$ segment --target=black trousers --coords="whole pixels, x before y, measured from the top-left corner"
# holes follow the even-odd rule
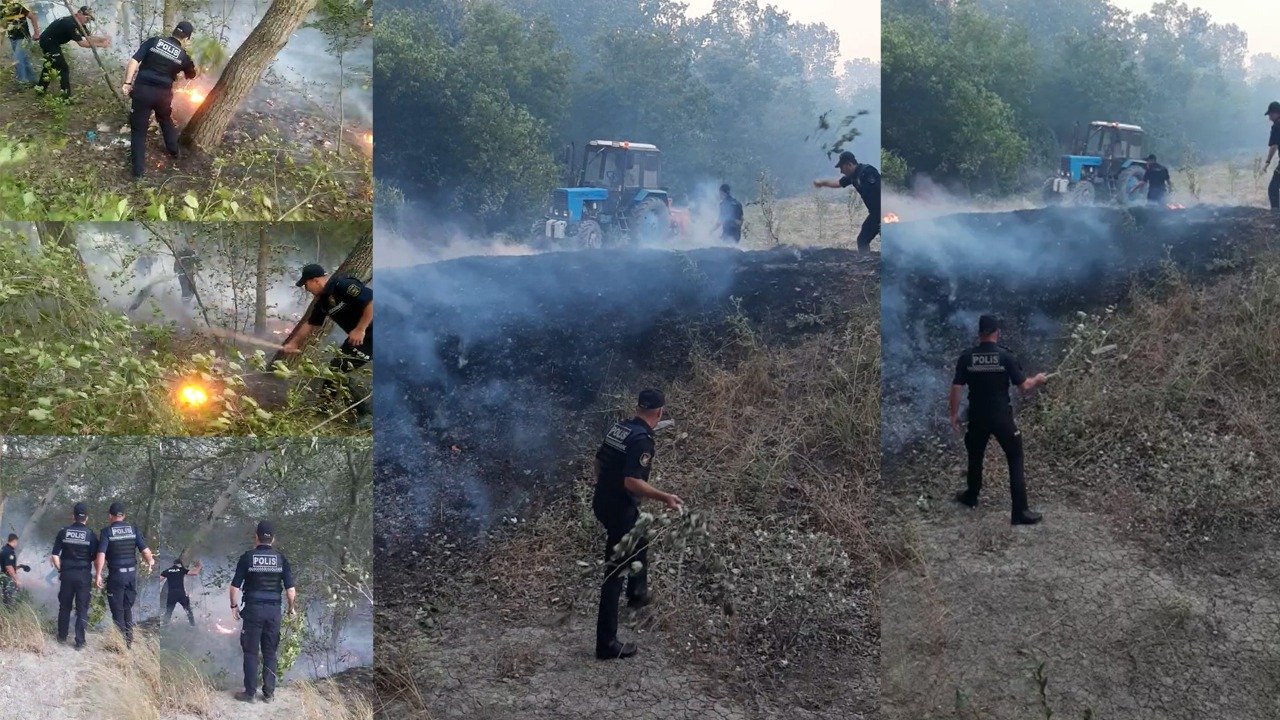
[[[1148,197],[1148,202],[1153,203],[1158,203],[1163,204],[1166,196],[1167,191],[1162,187],[1157,189],[1153,187],[1149,190]]]
[[[136,177],[142,176],[145,170],[146,137],[150,122],[151,115],[154,113],[161,130],[165,146],[170,155],[178,155],[178,133],[172,119],[172,89],[153,85],[142,84],[133,86],[130,96],[132,104],[130,116],[132,173]]]
[[[277,604],[248,602],[241,614],[242,620],[241,645],[244,654],[243,665],[245,692],[251,696],[257,692],[260,666],[263,694],[269,697],[273,695],[277,681],[277,651],[280,639],[281,625],[281,606]]]
[[[868,208],[869,213],[862,225],[856,241],[859,250],[865,252],[870,250],[870,245],[875,236],[881,233],[881,214],[879,208]]]
[[[85,645],[85,634],[88,622],[92,582],[92,576],[88,569],[81,570],[69,570],[61,573],[58,597],[59,605],[57,623],[57,637],[59,641],[66,641],[69,632],[71,611],[74,603],[75,615],[75,642],[77,646]]]
[[[114,623],[124,636],[127,643],[131,644],[133,636],[133,621],[132,610],[136,600],[136,571],[125,573],[110,571],[106,583],[106,588],[108,596],[108,603]]]
[[[1272,177],[1268,186],[1268,197],[1271,209],[1280,209],[1280,166],[1278,166]]]
[[[165,623],[170,622],[173,611],[177,605],[181,605],[184,609],[192,627],[196,625],[191,607],[189,596],[184,594],[168,593],[166,603]]]
[[[1023,464],[1024,460],[1022,438],[1011,414],[994,418],[971,419],[964,439],[968,455],[967,494],[970,499],[976,500],[981,490],[984,456],[990,437],[994,436],[1005,454],[1009,468],[1012,514],[1016,515],[1028,509]]]
[[[70,68],[64,55],[59,51],[44,53],[44,65],[40,81],[40,87],[46,92],[53,79],[53,72],[56,71],[59,77],[62,94],[69,97],[71,91],[70,74]]]
[[[634,526],[639,516],[637,508],[614,509],[595,507],[594,512],[596,517],[606,529],[606,540],[604,552],[605,574],[599,606],[596,639],[597,652],[607,652],[616,641],[620,598],[620,594],[623,589],[623,577],[627,566],[634,561],[642,562],[641,572],[629,574],[626,580],[626,593],[629,601],[643,596],[647,590],[648,550],[647,538],[641,540],[632,554],[615,562],[613,558],[613,549]]]

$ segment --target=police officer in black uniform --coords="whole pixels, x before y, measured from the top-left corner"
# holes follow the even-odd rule
[[[76,503],[72,510],[72,524],[59,530],[55,537],[50,560],[59,576],[60,582],[58,597],[59,605],[57,627],[57,639],[64,644],[67,640],[73,601],[75,606],[75,648],[79,650],[85,647],[85,633],[88,623],[93,564],[98,546],[98,537],[87,525],[87,509],[84,503]]]
[[[185,610],[192,628],[196,625],[190,601],[185,585],[185,577],[189,575],[193,576],[199,574],[201,570],[201,564],[197,561],[195,565],[189,568],[182,562],[182,558],[178,557],[170,567],[160,573],[166,582],[166,609],[164,622],[168,624],[171,620],[172,612],[177,605],[181,605]]]
[[[863,200],[868,212],[856,240],[859,251],[869,252],[871,242],[881,231],[881,177],[879,171],[873,166],[858,162],[854,154],[848,150],[840,154],[836,168],[841,171],[842,177],[837,180],[814,180],[815,187],[824,188],[844,188],[852,186]]]
[[[1267,156],[1263,166],[1264,172],[1270,165],[1280,147],[1280,102],[1272,101],[1269,105],[1265,114],[1272,124],[1269,136]],[[1268,186],[1268,198],[1272,210],[1280,210],[1280,162],[1276,167]]]
[[[982,315],[979,320],[979,345],[961,354],[957,362],[949,399],[950,421],[955,431],[960,432],[960,396],[965,385],[969,387],[969,415],[965,442],[968,455],[968,488],[955,496],[956,501],[971,508],[976,507],[982,484],[983,461],[989,438],[994,435],[1008,460],[1012,505],[1011,522],[1015,525],[1031,525],[1040,522],[1042,515],[1029,510],[1024,481],[1022,437],[1015,423],[1009,397],[1010,384],[1027,393],[1048,380],[1044,373],[1027,378],[1013,353],[998,344],[1000,337],[999,320],[993,315]]]
[[[146,135],[153,112],[161,129],[166,149],[173,158],[179,156],[178,134],[172,120],[173,81],[182,73],[189,79],[195,78],[197,73],[195,64],[184,48],[184,43],[189,40],[194,30],[191,22],[183,21],[177,24],[170,37],[147,39],[127,63],[122,92],[131,98],[132,106],[130,117],[132,173],[136,179],[144,174]]]
[[[353,276],[329,276],[320,264],[307,264],[295,286],[304,287],[317,298],[312,313],[297,335],[282,347],[287,352],[297,352],[314,329],[322,326],[327,316],[348,334],[338,354],[331,364],[332,369],[338,372],[351,372],[371,361],[373,335],[371,325],[373,317],[372,289]]]
[[[113,502],[108,509],[110,524],[100,532],[95,565],[98,589],[106,588],[108,596],[108,602],[114,622],[124,636],[127,646],[131,646],[133,635],[132,609],[137,597],[137,555],[141,553],[150,570],[154,568],[155,560],[140,529],[125,521],[125,508],[121,502]],[[109,571],[105,584],[102,575],[104,564]]]
[[[17,593],[22,587],[17,575],[18,567],[16,551],[19,537],[11,532],[5,545],[0,548],[0,571],[3,571],[3,577],[0,577],[0,594],[6,607],[11,607],[16,600]]]
[[[277,680],[277,652],[281,629],[281,594],[287,599],[289,615],[296,613],[296,592],[289,562],[281,553],[273,549],[274,535],[273,525],[265,520],[258,523],[256,530],[256,548],[241,555],[229,591],[232,612],[242,622],[241,645],[243,652],[244,691],[236,694],[237,699],[246,702],[254,702],[259,676],[259,656],[261,660],[263,702],[270,702],[273,698]],[[242,610],[239,594],[242,589],[244,596]]]
[[[716,228],[723,240],[740,243],[744,217],[743,207],[739,201],[731,195],[731,187],[727,184],[721,184],[720,189],[720,202],[719,219]]]
[[[609,429],[596,455],[597,482],[593,499],[593,512],[606,531],[605,556],[605,575],[599,607],[596,637],[596,657],[603,660],[630,657],[638,651],[635,642],[620,643],[617,639],[619,600],[624,575],[633,561],[641,564],[639,571],[627,576],[626,589],[629,606],[636,608],[650,604],[651,596],[647,588],[647,540],[642,538],[627,557],[614,557],[615,547],[634,526],[639,516],[638,497],[662,501],[669,509],[678,510],[683,502],[678,496],[658,490],[647,483],[655,453],[653,430],[661,419],[665,402],[663,394],[656,389],[646,389],[639,394],[636,416],[629,420],[618,422]]]
[[[49,24],[40,35],[39,45],[44,56],[44,63],[40,81],[40,88],[46,92],[53,79],[54,72],[58,75],[63,96],[68,98],[71,94],[70,67],[62,51],[62,46],[69,42],[74,42],[84,48],[94,47],[103,48],[110,46],[110,38],[103,36],[86,36],[86,28],[88,23],[94,20],[94,15],[88,6],[82,6],[73,15],[56,19]]]

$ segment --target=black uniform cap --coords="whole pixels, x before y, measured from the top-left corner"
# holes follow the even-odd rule
[[[191,37],[194,31],[194,27],[193,24],[187,21],[181,21],[176,26],[173,35],[180,39],[186,39]]]
[[[980,335],[988,335],[1000,329],[1000,323],[998,318],[994,315],[982,315],[979,319],[978,329]]]
[[[296,287],[302,287],[306,281],[326,275],[324,268],[320,265],[315,263],[306,265],[302,269],[300,278],[296,283]]]
[[[85,16],[90,20],[94,20],[95,18],[93,11],[87,6],[81,6],[77,12]]]
[[[274,535],[274,530],[273,525],[270,521],[264,520],[257,523],[256,532],[257,537],[264,539],[273,539]]]
[[[118,501],[113,503],[109,506],[108,513],[111,515],[123,515],[125,511],[125,507],[123,503]]]
[[[654,389],[645,389],[639,393],[637,405],[640,409],[650,410],[664,407],[665,403],[665,399],[663,394],[660,390]]]
[[[843,165],[847,163],[858,164],[855,155],[850,151],[843,151],[840,155],[837,164],[834,166],[838,169]]]
[[[1269,105],[1264,115],[1269,115],[1273,113],[1280,113],[1280,101],[1272,101]]]
[[[73,516],[78,519],[85,518],[87,517],[87,506],[81,502],[76,502],[73,507]]]
[[[1157,160],[1157,156],[1155,154],[1151,154],[1147,156],[1146,160],[1152,162],[1156,161]]]

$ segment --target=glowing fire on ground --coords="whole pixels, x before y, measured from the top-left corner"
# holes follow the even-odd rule
[[[366,132],[361,135],[361,139],[367,144],[372,145],[373,141],[373,136],[372,132]]]
[[[204,406],[208,401],[208,392],[202,387],[193,383],[189,383],[182,386],[177,394],[180,402],[187,407],[192,408],[198,408]]]
[[[900,222],[899,216],[893,213],[888,213],[883,216],[882,221],[885,223],[895,223]]]
[[[1167,209],[1174,210],[1181,210],[1186,209],[1184,205],[1173,203],[1167,205]]]
[[[186,88],[180,91],[180,92],[187,96],[196,106],[202,104],[206,97],[206,94],[201,90],[197,88]]]

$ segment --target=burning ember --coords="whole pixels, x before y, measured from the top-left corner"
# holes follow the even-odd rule
[[[361,138],[366,144],[371,145],[373,144],[373,136],[372,132],[366,132],[361,135]]]
[[[196,88],[186,88],[180,91],[180,92],[188,96],[189,99],[196,105],[202,104],[206,97],[205,93],[201,90]]]
[[[900,217],[893,213],[888,213],[883,216],[882,221],[885,223],[896,223],[900,221]]]
[[[196,409],[204,406],[208,401],[208,392],[202,387],[193,383],[189,383],[182,386],[178,393],[178,398],[181,404],[189,408]]]
[[[226,635],[234,634],[238,631],[233,627],[225,627],[220,620],[215,623],[215,628],[218,633]]]
[[[1181,210],[1186,209],[1184,205],[1173,203],[1167,205],[1167,209],[1174,210]]]

